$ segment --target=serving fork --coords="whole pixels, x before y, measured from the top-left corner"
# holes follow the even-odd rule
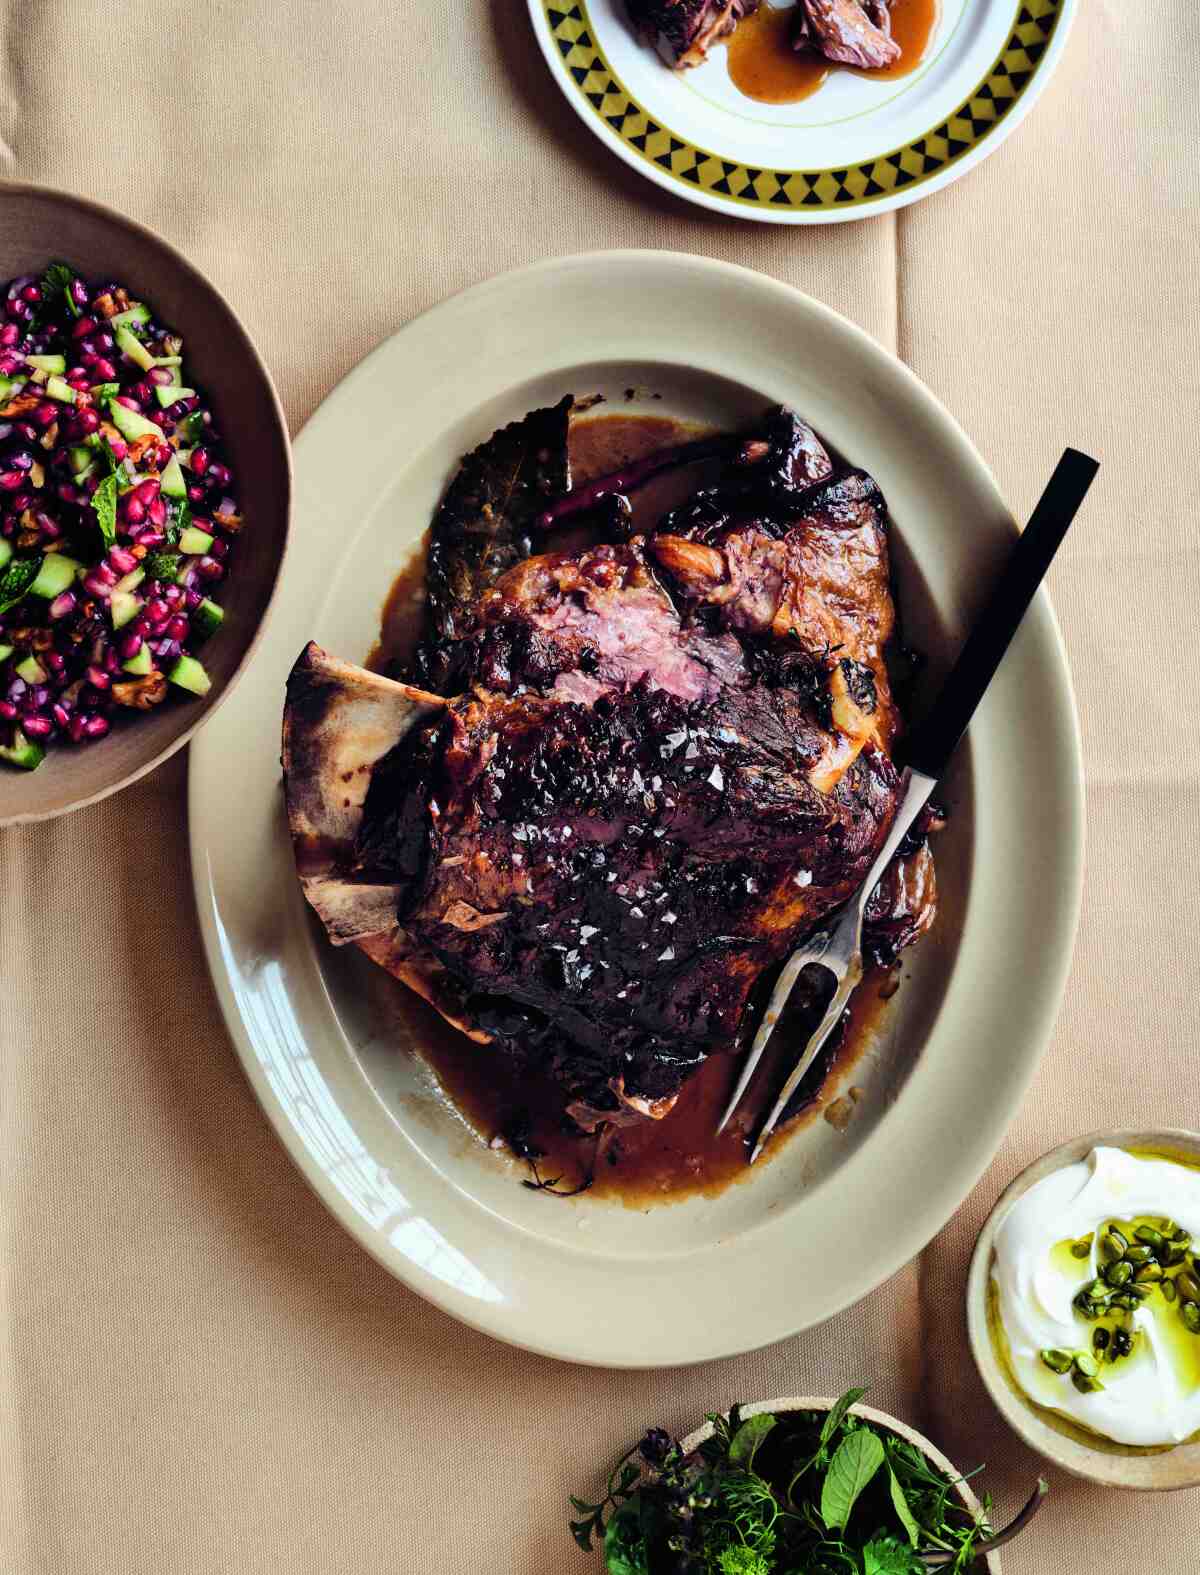
[[[870,895],[935,788],[1011,642],[1099,468],[1097,461],[1070,447],[1064,453],[942,689],[932,711],[908,738],[900,802],[884,844],[859,888],[838,915],[808,938],[792,953],[782,969],[717,1132],[724,1130],[745,1093],[803,968],[814,965],[831,974],[836,985],[828,1007],[783,1086],[750,1154],[749,1164],[755,1163],[795,1092],[836,1025],[864,973],[861,942],[864,913]]]

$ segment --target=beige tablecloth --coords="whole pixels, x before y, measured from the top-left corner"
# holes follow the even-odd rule
[[[592,1569],[566,1538],[565,1501],[650,1420],[681,1428],[713,1404],[873,1380],[872,1399],[923,1426],[960,1462],[987,1461],[1003,1509],[1017,1502],[1038,1468],[994,1414],[967,1359],[960,1295],[973,1233],[1003,1184],[1034,1155],[1078,1130],[1123,1119],[1200,1126],[1193,960],[1200,864],[1197,468],[1200,24],[1191,5],[1086,0],[1062,68],[1030,119],[990,161],[944,192],[898,215],[811,232],[755,226],[688,208],[616,162],[575,119],[536,54],[522,0],[460,6],[264,0],[4,0],[0,137],[5,173],[90,193],[157,227],[194,258],[243,313],[278,381],[295,430],[362,353],[424,308],[479,278],[544,255],[623,244],[693,250],[751,265],[800,286],[859,322],[908,361],[957,414],[995,469],[1015,511],[1025,513],[1065,441],[1105,460],[1096,494],[1052,578],[1084,721],[1089,820],[1086,898],[1073,975],[1056,1035],[1026,1106],[987,1177],[921,1259],[832,1323],[757,1355],[689,1370],[613,1375],[530,1357],[457,1326],[394,1282],[332,1222],[286,1159],[241,1076],[203,966],[188,879],[184,758],[117,798],[52,825],[4,832],[0,1036],[0,1571],[5,1575],[390,1575]],[[1004,1558],[1013,1575],[1196,1568],[1200,1496],[1113,1498],[1061,1477],[1035,1529]]]

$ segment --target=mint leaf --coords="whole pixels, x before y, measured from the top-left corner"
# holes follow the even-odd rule
[[[831,1462],[822,1485],[821,1502],[821,1515],[826,1527],[832,1530],[844,1530],[857,1500],[884,1461],[885,1454],[882,1442],[876,1434],[867,1428],[860,1428],[844,1438]]]
[[[890,1492],[893,1505],[907,1535],[911,1548],[917,1548],[920,1538],[920,1529],[912,1513],[903,1489],[889,1459],[888,1468]]]
[[[22,599],[40,571],[42,561],[40,557],[12,558],[0,574],[0,613],[6,612]]]
[[[142,565],[147,578],[174,584],[181,562],[181,555],[176,551],[161,549],[148,554]]]
[[[911,1550],[893,1538],[871,1540],[863,1549],[864,1575],[909,1575],[924,1568],[922,1563],[913,1556]]]
[[[111,473],[99,483],[92,495],[91,502],[96,515],[98,525],[106,547],[111,547],[116,541],[116,523],[118,484],[118,479],[115,473]]]
[[[174,506],[173,515],[166,528],[166,536],[168,544],[172,546],[176,545],[182,532],[192,524],[192,512],[186,499],[182,499]]]
[[[604,1536],[604,1550],[605,1564],[608,1575],[648,1575],[648,1548],[641,1524],[639,1496],[635,1495],[619,1507],[608,1523]]]
[[[748,1472],[753,1469],[753,1461],[757,1450],[767,1435],[776,1425],[776,1417],[769,1413],[760,1413],[742,1423],[733,1437],[729,1447],[728,1457],[730,1465],[742,1467]]]
[[[70,287],[76,277],[72,269],[61,261],[55,261],[48,266],[40,282],[40,286],[44,302],[49,305],[57,294],[62,294],[73,316],[79,317],[80,311],[72,296]]]
[[[835,1403],[828,1412],[820,1434],[820,1443],[822,1447],[830,1442],[842,1424],[851,1407],[861,1399],[867,1391],[865,1387],[855,1387],[846,1391]]]

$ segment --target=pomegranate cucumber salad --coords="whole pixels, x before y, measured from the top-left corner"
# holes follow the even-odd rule
[[[35,770],[52,746],[83,747],[158,706],[206,694],[211,684],[199,652],[224,616],[215,596],[243,521],[212,412],[184,369],[184,342],[118,283],[88,283],[64,263],[54,261],[41,276],[23,275],[8,285],[0,315],[0,760],[6,767]]]

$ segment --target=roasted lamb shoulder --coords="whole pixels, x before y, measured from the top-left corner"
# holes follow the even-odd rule
[[[373,694],[395,716],[361,748],[354,705],[337,697],[389,681],[353,673],[310,646],[292,674],[285,731],[285,787],[306,893],[336,942],[351,939],[491,1050],[551,1068],[582,1124],[666,1114],[690,1071],[709,1053],[743,1046],[756,988],[808,930],[848,898],[867,872],[895,811],[900,780],[889,754],[899,724],[884,657],[893,629],[884,501],[869,476],[835,463],[812,431],[787,411],[774,411],[734,453],[721,478],[643,537],[521,557],[535,505],[565,468],[566,418],[542,410],[470,455],[434,523],[427,631],[415,665],[429,689],[396,683]],[[876,897],[883,947],[905,945],[930,921],[934,899],[932,864],[922,837],[911,850],[920,878],[895,865]],[[492,481],[502,461],[516,524]],[[440,674],[455,692],[431,694]],[[546,435],[561,431],[562,454]]]

